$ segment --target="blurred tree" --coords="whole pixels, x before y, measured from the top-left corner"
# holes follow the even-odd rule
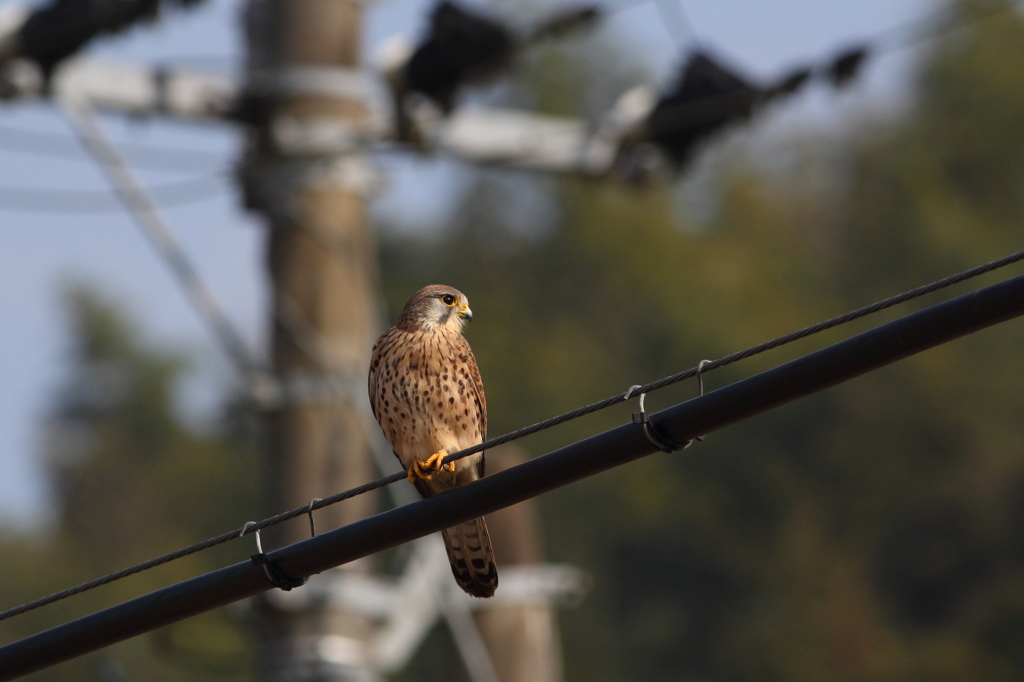
[[[595,585],[584,606],[563,616],[567,677],[572,682],[716,680],[1017,680],[1024,676],[1024,464],[1023,324],[1017,320],[718,433],[683,453],[655,456],[542,498],[549,554],[591,570]],[[737,157],[719,180],[718,212],[702,221],[674,211],[667,189],[636,191],[579,181],[550,182],[491,171],[480,172],[453,224],[432,238],[388,237],[383,250],[384,279],[393,314],[413,290],[430,281],[450,283],[469,294],[477,318],[468,333],[485,378],[494,435],[583,404],[1020,248],[1024,166],[1024,20],[1008,11],[936,42],[922,58],[913,107],[896,121],[865,122],[843,140],[810,136],[783,150],[803,163],[756,165]],[[252,516],[252,453],[227,433],[195,433],[174,414],[170,395],[182,363],[146,348],[120,316],[93,295],[73,293],[74,351],[68,379],[58,392],[46,443],[59,517],[54,532],[37,538],[8,533],[0,538],[5,604],[14,604],[210,535]],[[117,647],[35,676],[40,680],[116,678],[119,660],[127,679],[175,680],[228,671],[244,676],[245,642],[232,620],[217,612]],[[538,74],[512,94],[555,113],[604,99],[624,59],[555,48],[525,60]],[[0,634],[11,639],[250,553],[232,544],[2,624]],[[709,389],[746,376],[910,309],[903,308],[707,375]],[[626,405],[520,442],[535,455],[629,419]],[[445,635],[436,633],[404,680],[443,679]],[[153,655],[185,649],[207,667],[189,671]],[[693,385],[681,385],[649,397],[654,407],[692,396]],[[966,0],[954,6],[967,15],[980,9]]]
[[[1024,326],[1017,320],[708,437],[686,453],[659,455],[547,496],[543,501],[550,553],[591,570],[595,586],[583,607],[564,616],[567,679],[592,682],[639,680],[1009,680],[1024,677],[1024,433],[1021,348]],[[392,238],[384,250],[384,279],[395,312],[411,291],[428,282],[448,282],[469,294],[476,316],[468,332],[487,386],[493,434],[515,428],[769,338],[1020,248],[1024,168],[1024,83],[1024,20],[1012,10],[939,40],[922,56],[912,110],[893,122],[865,122],[845,140],[799,139],[788,152],[806,161],[759,171],[738,158],[724,174],[718,213],[705,226],[684,215],[674,218],[667,190],[633,191],[576,181],[547,184],[495,171],[480,172],[453,224],[432,238]],[[905,308],[708,375],[712,388],[909,311]],[[594,415],[522,442],[534,455],[627,420],[631,406]],[[557,57],[544,56],[536,101],[561,111],[585,86],[558,87]],[[687,384],[650,397],[658,405],[686,399],[694,388]],[[516,222],[528,202],[543,207],[525,214],[543,230]],[[963,1],[954,10],[971,16],[980,6]],[[613,60],[590,57],[591,70],[602,70]],[[562,73],[586,74],[568,62]]]
[[[180,358],[147,348],[117,308],[86,288],[70,290],[67,297],[72,337],[67,376],[58,389],[45,428],[43,453],[51,482],[55,517],[53,529],[22,537],[11,533],[0,541],[0,574],[5,575],[4,608],[130,565],[224,531],[254,516],[255,459],[241,431],[217,425],[207,434],[185,425],[174,409],[174,390],[186,366]],[[30,676],[34,680],[182,680],[224,673],[248,677],[247,639],[237,620],[220,610]],[[173,563],[0,624],[3,640],[8,641],[248,556],[252,547],[229,545]]]

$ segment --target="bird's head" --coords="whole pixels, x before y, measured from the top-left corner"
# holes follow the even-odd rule
[[[472,320],[472,313],[466,296],[453,287],[442,285],[428,285],[414,294],[404,307],[396,327],[410,331],[434,330],[444,328],[460,333],[466,323]]]

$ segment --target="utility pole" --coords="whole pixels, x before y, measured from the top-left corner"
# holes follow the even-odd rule
[[[476,623],[493,661],[496,674],[500,682],[562,682],[563,675],[560,638],[555,607],[551,600],[535,599],[478,610],[475,615]],[[487,519],[498,564],[503,567],[540,565],[544,558],[535,500],[528,500],[487,515]],[[515,444],[507,444],[486,452],[488,474],[494,474],[526,461],[529,457]]]
[[[75,41],[50,44],[60,18],[46,8],[26,12],[0,29],[0,98],[49,97],[61,105],[135,217],[157,246],[239,370],[249,399],[263,411],[265,430],[266,479],[262,498],[267,515],[374,479],[373,443],[382,439],[366,415],[365,372],[371,344],[379,328],[375,245],[365,217],[365,195],[376,186],[376,176],[361,150],[371,141],[393,139],[392,120],[368,102],[371,94],[359,65],[362,5],[354,0],[248,0],[245,19],[249,50],[244,83],[201,71],[112,63],[72,55],[95,34],[122,28],[122,20],[88,11],[95,24],[78,26]],[[539,565],[532,518],[521,513],[495,525],[506,567],[501,597],[477,604],[454,589],[443,552],[433,537],[416,549],[399,581],[369,576],[367,560],[313,578],[302,590],[275,592],[252,601],[259,638],[257,673],[262,682],[374,682],[404,666],[438,618],[451,628],[462,664],[472,682],[560,682],[561,675],[554,607],[564,595],[582,592],[583,577],[569,567]],[[170,228],[92,115],[99,110],[241,125],[249,138],[238,171],[247,208],[263,213],[268,231],[267,262],[272,289],[270,365],[254,362],[175,243]],[[421,121],[428,145],[474,162],[586,175],[607,173],[624,125],[621,115],[595,133],[581,121],[510,110],[473,108],[442,119]],[[377,505],[369,495],[315,512],[318,531],[369,517]],[[310,527],[299,521],[267,530],[262,543],[267,550],[306,539]],[[148,0],[127,0],[128,23]],[[79,0],[84,8],[102,4],[101,0]],[[394,464],[387,447],[376,454]],[[360,599],[346,598],[352,586]]]
[[[377,326],[378,295],[375,246],[367,224],[364,196],[372,183],[367,163],[355,144],[323,152],[313,148],[300,154],[280,143],[281,129],[299,130],[326,122],[348,131],[367,126],[368,113],[362,97],[358,67],[362,6],[350,0],[249,0],[246,19],[249,49],[247,83],[239,115],[251,125],[248,147],[240,169],[247,206],[264,214],[269,232],[267,259],[273,294],[272,366],[283,387],[278,404],[266,412],[267,477],[264,499],[267,511],[292,507],[374,478],[366,422],[353,400]],[[326,606],[285,612],[266,600],[260,602],[260,679],[269,682],[374,680],[362,654],[370,625],[365,616]],[[366,496],[316,513],[318,528],[327,529],[368,516],[374,510],[374,497]],[[310,527],[300,520],[267,537],[266,544],[275,547],[307,538]],[[300,386],[325,388],[331,381],[347,390],[297,390]],[[294,331],[304,327],[307,344]]]

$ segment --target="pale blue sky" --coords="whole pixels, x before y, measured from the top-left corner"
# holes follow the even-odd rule
[[[191,380],[188,409],[197,417],[215,404],[214,388],[231,380],[230,369],[165,269],[133,223],[125,214],[82,215],[3,210],[0,201],[0,354],[4,364],[0,386],[0,520],[27,524],[46,516],[46,491],[37,460],[46,401],[61,376],[66,337],[58,296],[65,282],[81,280],[95,284],[128,307],[150,341],[188,349],[207,378]],[[757,75],[770,75],[805,58],[824,56],[844,44],[920,16],[937,5],[932,0],[766,0],[682,0],[700,39]],[[240,212],[228,175],[210,180],[225,185],[222,197],[165,211],[169,221],[206,281],[254,349],[262,349],[266,300],[261,227],[255,219]],[[112,58],[172,63],[186,59],[231,71],[242,49],[238,26],[241,0],[210,0],[197,11],[175,14],[163,22],[93,46],[90,51]],[[376,200],[376,210],[393,223],[440,222],[462,183],[458,163],[433,161],[395,162],[391,157],[383,163],[391,184]],[[230,168],[238,149],[239,137],[229,126],[176,124],[158,121],[128,121],[110,118],[107,126],[120,142],[199,151],[210,156],[209,173]],[[107,191],[105,181],[85,156],[71,161],[0,150],[0,187]],[[654,4],[649,2],[616,14],[601,31],[604,39],[617,41],[662,79],[680,59],[677,46],[661,24]],[[782,119],[824,121],[841,110],[883,104],[899,92],[907,54],[884,58],[872,65],[868,80],[840,98],[805,98],[790,104]],[[431,4],[425,0],[381,0],[368,6],[366,53],[394,33],[418,34]],[[62,119],[45,103],[0,103],[0,148],[9,128],[70,134]],[[179,173],[147,171],[141,174],[147,183],[160,184],[190,177]],[[503,0],[497,7],[507,13],[516,4]]]

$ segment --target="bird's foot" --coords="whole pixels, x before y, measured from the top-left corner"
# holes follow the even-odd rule
[[[418,478],[425,480],[431,480],[434,475],[438,474],[444,469],[454,472],[456,463],[452,462],[445,464],[443,460],[449,454],[444,449],[435,453],[425,460],[420,460],[414,459],[408,470],[408,479],[412,484]]]

